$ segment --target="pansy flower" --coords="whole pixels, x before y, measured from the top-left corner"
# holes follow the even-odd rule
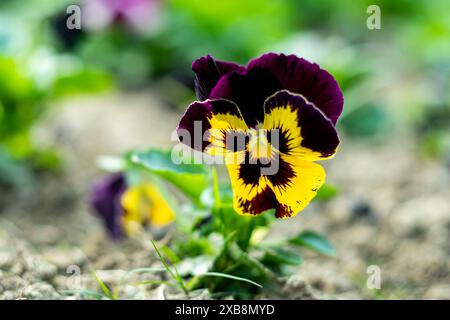
[[[335,79],[318,65],[293,55],[269,53],[249,62],[245,67],[233,63],[216,60],[210,55],[200,58],[193,63],[193,70],[196,75],[196,92],[199,100],[193,103],[188,107],[179,124],[177,131],[181,142],[199,151],[214,155],[224,155],[234,192],[233,201],[235,210],[241,214],[257,215],[269,209],[275,209],[275,216],[279,218],[292,217],[305,208],[314,197],[325,180],[325,172],[322,166],[314,162],[333,157],[339,145],[339,140],[335,125],[343,109],[343,95]],[[272,167],[277,170],[271,172]]]
[[[95,211],[103,220],[106,228],[112,238],[117,240],[127,236],[132,236],[141,230],[143,226],[150,225],[156,227],[164,227],[173,221],[175,216],[174,213],[162,194],[156,186],[147,182],[131,186],[127,186],[125,176],[119,173],[109,175],[96,182],[91,191],[90,198],[90,202]]]

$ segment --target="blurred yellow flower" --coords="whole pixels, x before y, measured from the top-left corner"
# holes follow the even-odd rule
[[[154,184],[144,183],[128,188],[121,197],[121,204],[124,210],[123,221],[123,225],[125,232],[129,235],[136,234],[144,226],[148,224],[157,227],[163,227],[174,221],[175,215],[173,211],[162,194]]]

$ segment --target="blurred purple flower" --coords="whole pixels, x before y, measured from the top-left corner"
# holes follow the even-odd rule
[[[175,215],[167,200],[159,188],[154,184],[147,181],[131,186],[127,186],[124,174],[118,173],[105,176],[94,184],[90,196],[90,202],[97,214],[102,219],[109,234],[115,240],[119,240],[124,237],[137,235],[141,230],[147,226],[151,226],[155,228],[163,228],[173,222]]]
[[[82,16],[82,21],[85,27],[90,30],[95,31],[107,28],[113,24],[122,24],[140,33],[152,33],[157,29],[161,22],[162,11],[161,6],[161,0],[85,0],[83,5]]]
[[[116,174],[112,174],[104,177],[94,184],[90,194],[90,203],[97,213],[102,219],[111,237],[115,240],[119,240],[124,236],[123,232],[122,223],[123,209],[121,203],[121,198],[127,188],[124,175],[120,173]]]

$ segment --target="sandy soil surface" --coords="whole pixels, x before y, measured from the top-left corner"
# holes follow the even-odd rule
[[[316,202],[295,218],[295,223],[276,222],[271,235],[275,238],[297,233],[304,229],[312,229],[326,234],[338,250],[338,258],[327,258],[305,253],[305,261],[273,296],[285,298],[389,299],[412,298],[450,298],[450,169],[448,165],[420,158],[412,140],[398,138],[376,145],[361,141],[350,141],[344,137],[340,151],[332,161],[326,162],[328,182],[340,186],[340,195],[326,202]],[[129,240],[121,243],[113,243],[106,237],[98,220],[91,215],[85,201],[89,186],[93,179],[101,174],[96,167],[96,158],[101,155],[115,155],[134,147],[167,146],[181,112],[167,109],[149,93],[116,94],[86,97],[58,104],[36,132],[38,138],[57,145],[63,151],[66,168],[62,175],[42,175],[30,193],[19,194],[3,191],[0,200],[0,299],[13,299],[68,298],[66,290],[81,288],[94,289],[98,287],[90,270],[98,270],[99,277],[112,286],[122,281],[126,270],[159,265],[148,241]],[[181,296],[165,287],[150,285],[146,286],[121,286],[120,298],[176,298]],[[367,288],[368,274],[373,268],[380,271],[381,289]],[[130,280],[162,279],[163,274],[134,275]],[[196,292],[191,298],[202,299],[209,298],[207,292]]]

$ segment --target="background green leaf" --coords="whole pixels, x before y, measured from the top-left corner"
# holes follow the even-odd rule
[[[267,248],[263,257],[261,260],[263,264],[271,265],[275,264],[284,265],[301,265],[303,261],[302,257],[298,254],[288,250],[277,247]]]
[[[129,158],[132,163],[145,169],[151,173],[159,176],[171,183],[181,190],[186,195],[193,199],[198,203],[200,202],[200,197],[203,191],[208,185],[208,171],[202,164],[175,164],[172,160],[170,151],[163,151],[155,149],[150,149],[146,151],[137,151],[130,154]]]
[[[301,246],[309,249],[318,253],[323,254],[329,256],[333,256],[336,254],[336,250],[332,244],[323,236],[313,231],[304,231],[297,236],[289,240],[290,244]]]
[[[333,198],[339,194],[339,190],[338,187],[330,184],[324,184],[318,191],[316,197],[319,200],[327,201]]]

